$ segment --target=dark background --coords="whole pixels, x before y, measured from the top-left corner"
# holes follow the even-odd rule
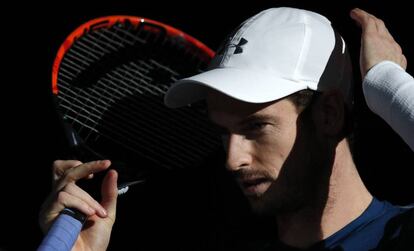
[[[37,215],[41,204],[50,189],[51,169],[52,161],[60,155],[61,140],[54,117],[50,88],[51,67],[55,54],[67,35],[79,25],[95,17],[119,14],[142,16],[169,24],[199,39],[215,50],[222,39],[245,19],[265,8],[286,5],[313,10],[327,16],[348,43],[354,62],[358,61],[359,45],[359,30],[348,15],[351,8],[357,6],[365,9],[383,19],[408,58],[408,73],[414,73],[411,63],[414,58],[412,31],[412,14],[406,0],[385,1],[346,1],[346,3],[315,1],[220,1],[185,2],[137,1],[105,2],[91,1],[68,1],[41,5],[17,3],[14,7],[4,9],[5,18],[4,29],[2,58],[7,65],[3,70],[2,93],[2,132],[1,193],[0,249],[13,250],[34,250],[40,242],[42,236],[37,223]],[[173,250],[219,250],[219,246],[230,245],[247,239],[256,240],[272,226],[265,221],[251,216],[240,194],[221,166],[218,157],[210,161],[213,168],[178,172],[169,177],[161,177],[158,182],[132,191],[127,196],[120,198],[118,218],[110,247],[114,250],[157,250],[164,247]],[[356,89],[357,99],[357,138],[355,161],[368,188],[377,197],[398,204],[414,203],[413,176],[414,154],[385,122],[369,111],[364,103],[360,87]]]

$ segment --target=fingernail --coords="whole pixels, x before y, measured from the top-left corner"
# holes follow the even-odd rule
[[[103,216],[107,216],[107,213],[105,209],[101,209],[100,211]]]

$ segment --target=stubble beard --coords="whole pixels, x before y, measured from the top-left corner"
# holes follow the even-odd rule
[[[311,165],[304,168],[302,175],[294,179],[283,177],[278,177],[267,190],[266,192],[260,195],[252,197],[247,197],[252,210],[256,214],[266,216],[275,216],[283,214],[288,214],[296,212],[314,203],[315,198],[317,197],[320,177],[322,174],[319,172],[315,172]]]
[[[278,188],[272,185],[265,193],[259,196],[251,197],[247,198],[251,207],[252,211],[256,214],[260,216],[276,216],[282,214],[291,213],[301,209],[302,207],[306,205],[307,198],[308,196],[302,191],[298,191],[298,189],[292,189],[295,191],[285,191],[288,189],[282,189],[275,191]]]

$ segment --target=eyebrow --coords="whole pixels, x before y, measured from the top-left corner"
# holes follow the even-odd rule
[[[244,119],[237,124],[242,125],[247,124],[249,123],[259,121],[271,121],[275,122],[275,117],[267,114],[253,114]]]
[[[242,126],[253,122],[262,121],[269,121],[276,122],[274,116],[273,116],[266,114],[255,114],[251,115],[237,123],[237,126]],[[209,120],[212,125],[218,133],[223,134],[228,134],[229,132],[230,131],[226,128],[218,124],[209,117]]]

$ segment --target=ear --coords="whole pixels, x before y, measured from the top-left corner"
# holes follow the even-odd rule
[[[313,111],[313,115],[317,130],[324,134],[328,136],[337,137],[343,134],[345,118],[345,107],[344,98],[342,94],[339,90],[324,91],[319,97],[314,107]]]

